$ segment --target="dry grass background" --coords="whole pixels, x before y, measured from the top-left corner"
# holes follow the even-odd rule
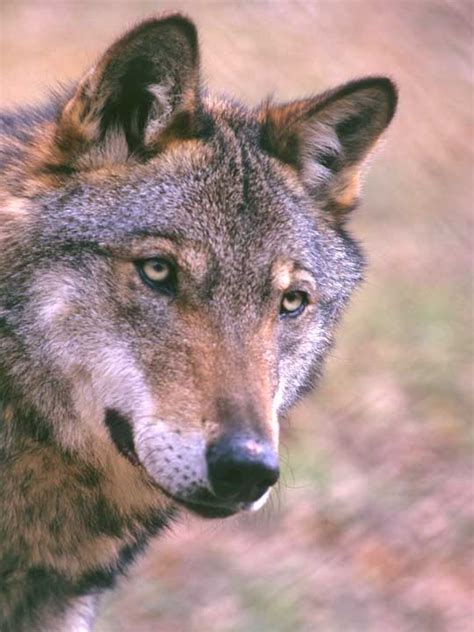
[[[394,631],[460,632],[474,629],[472,592],[474,512],[472,454],[472,219],[473,3],[457,1],[336,0],[315,2],[4,2],[1,6],[1,105],[41,98],[47,85],[77,77],[116,35],[143,17],[162,10],[179,9],[194,17],[200,29],[205,77],[215,90],[229,92],[253,104],[270,93],[285,99],[312,93],[367,73],[389,73],[400,85],[400,108],[385,145],[366,182],[364,203],[353,219],[353,231],[364,243],[371,262],[366,283],[355,298],[319,391],[292,415],[283,447],[284,473],[278,494],[261,515],[214,523],[187,518],[163,539],[153,544],[116,592],[105,598],[97,632],[281,632]]]

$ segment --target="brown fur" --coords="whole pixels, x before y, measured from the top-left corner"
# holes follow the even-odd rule
[[[44,108],[2,114],[0,228],[0,542],[0,628],[6,632],[30,630],[86,630],[91,625],[95,596],[114,581],[144,544],[183,507],[212,518],[258,508],[276,480],[279,423],[293,403],[315,384],[338,322],[362,271],[362,254],[342,226],[359,195],[359,182],[364,163],[395,111],[396,93],[388,78],[367,78],[310,99],[284,105],[268,103],[252,111],[200,91],[199,57],[195,27],[184,17],[174,15],[146,21],[115,42],[70,93],[58,95]],[[240,497],[216,492],[220,480],[212,480],[212,467],[229,436],[233,450],[244,444],[266,474]],[[169,274],[161,285],[144,274],[144,263],[165,261]],[[284,297],[301,297],[301,310],[286,311]]]

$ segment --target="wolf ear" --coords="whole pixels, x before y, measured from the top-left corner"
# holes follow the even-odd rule
[[[112,45],[81,82],[60,116],[56,136],[57,147],[71,160],[100,145],[103,155],[112,152],[111,145],[117,153],[138,155],[151,151],[159,142],[160,136],[173,124],[175,135],[188,136],[192,134],[193,119],[198,105],[199,91],[199,69],[197,36],[195,26],[187,19],[177,14],[160,19],[150,19],[140,24]]]
[[[364,164],[378,139],[393,117],[397,101],[396,86],[386,77],[370,77],[349,83],[316,97],[280,106],[266,105],[260,115],[262,126],[262,144],[266,150],[297,169],[302,180],[318,203],[338,222],[343,221],[348,212],[353,209],[358,200],[361,174]]]

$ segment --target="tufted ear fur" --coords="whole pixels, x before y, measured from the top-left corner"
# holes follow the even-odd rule
[[[113,44],[79,84],[60,116],[55,137],[57,164],[79,166],[92,162],[118,162],[132,155],[139,157],[157,150],[166,133],[187,137],[192,136],[199,96],[199,69],[197,33],[192,22],[177,13],[160,19],[150,19],[140,24]]]
[[[330,214],[336,222],[342,222],[349,211],[354,208],[358,200],[362,168],[374,145],[393,117],[397,102],[396,86],[386,77],[370,77],[354,81],[315,97],[278,106],[267,104],[260,113],[262,128],[262,144],[265,149],[298,171],[302,180],[319,205]]]

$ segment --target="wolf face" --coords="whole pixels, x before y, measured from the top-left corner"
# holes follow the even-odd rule
[[[158,488],[168,499],[206,516],[223,516],[262,505],[278,476],[279,419],[317,380],[336,325],[363,270],[361,253],[344,228],[345,219],[357,202],[362,166],[394,113],[397,94],[387,78],[366,78],[313,98],[282,105],[267,103],[250,111],[228,101],[213,98],[200,90],[197,38],[193,24],[178,15],[143,23],[116,42],[71,93],[42,110],[6,118],[3,156],[5,188],[0,238],[1,389],[18,410],[35,412],[36,428],[41,427],[60,448],[106,467],[125,460],[147,484]]]

